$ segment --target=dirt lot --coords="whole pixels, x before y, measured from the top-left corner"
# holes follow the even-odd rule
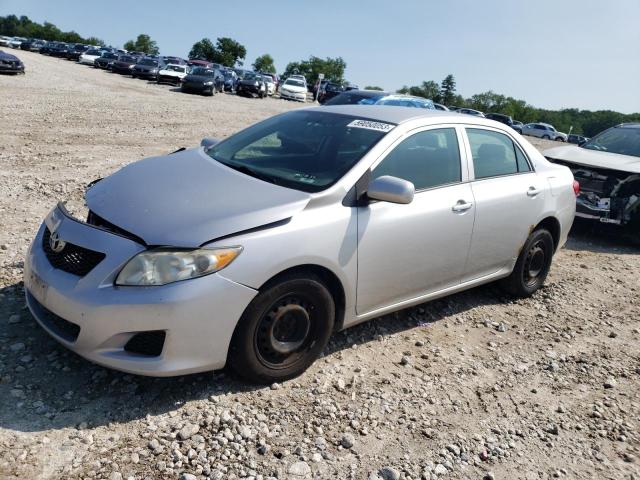
[[[39,55],[19,52],[28,69],[27,76],[0,77],[0,418],[0,478],[215,479],[251,478],[386,479],[537,479],[556,478],[640,479],[640,251],[614,238],[610,232],[578,225],[566,247],[557,255],[547,286],[530,300],[513,301],[491,285],[385,317],[335,335],[324,357],[300,378],[271,388],[254,388],[217,373],[169,379],[135,377],[97,367],[63,349],[37,326],[24,306],[21,280],[24,254],[43,217],[58,199],[80,199],[85,184],[130,162],[198,143],[203,136],[226,136],[247,124],[297,105],[276,99],[254,100],[227,95],[204,98]]]

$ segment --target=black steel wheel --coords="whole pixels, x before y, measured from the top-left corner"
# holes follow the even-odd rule
[[[260,383],[268,383],[285,380],[299,375],[311,365],[324,349],[333,330],[335,307],[332,296],[320,279],[312,275],[306,276],[297,275],[284,277],[272,284],[265,287],[248,306],[236,328],[232,339],[229,357],[229,365],[235,373],[253,382]]]
[[[550,270],[552,260],[555,249],[554,241],[550,232],[545,229],[537,229],[529,236],[522,249],[517,260],[511,275],[503,281],[504,288],[510,293],[519,297],[529,297],[543,285]]]

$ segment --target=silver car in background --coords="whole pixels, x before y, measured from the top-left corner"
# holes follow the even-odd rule
[[[522,133],[524,135],[534,136],[539,138],[556,141],[567,142],[567,134],[557,131],[552,125],[544,123],[529,123],[531,124],[526,124],[521,127]]]
[[[299,375],[322,353],[332,333],[378,316],[497,280],[513,295],[529,296],[543,285],[555,251],[565,243],[576,208],[574,177],[567,167],[551,164],[532,146],[506,125],[480,118],[414,108],[366,106],[328,106],[296,110],[267,119],[220,142],[136,162],[91,185],[85,195],[88,217],[74,217],[61,202],[46,218],[27,253],[24,278],[28,307],[44,329],[62,344],[93,362],[136,374],[166,376],[231,367],[235,372],[253,382],[279,381]]]

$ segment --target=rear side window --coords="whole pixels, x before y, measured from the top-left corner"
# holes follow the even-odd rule
[[[530,167],[525,156],[522,152],[507,135],[490,130],[467,128],[466,130],[472,153],[474,166],[475,178],[479,179],[513,174],[530,171]]]
[[[376,167],[372,173],[373,178],[388,175],[404,179],[412,182],[417,190],[432,188],[461,181],[461,171],[459,149],[455,128],[443,128],[419,132],[404,140]]]

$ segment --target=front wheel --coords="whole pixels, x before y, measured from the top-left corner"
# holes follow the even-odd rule
[[[519,255],[511,275],[502,281],[502,286],[511,294],[518,297],[529,297],[539,289],[543,284],[550,270],[552,260],[555,247],[553,238],[550,232],[545,229],[537,229],[529,236],[522,249]]]
[[[283,381],[300,375],[316,360],[325,347],[332,333],[335,317],[335,306],[332,296],[320,279],[312,275],[304,276],[295,275],[286,277],[264,288],[250,303],[243,314],[236,328],[231,343],[229,355],[229,365],[236,374],[252,382],[259,383],[269,383]]]

